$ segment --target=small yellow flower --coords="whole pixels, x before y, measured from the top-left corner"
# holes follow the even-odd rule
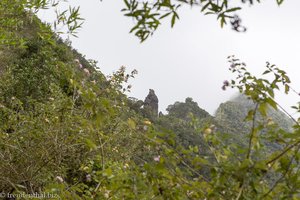
[[[209,128],[207,128],[204,130],[204,134],[207,135],[212,133],[212,130]]]
[[[90,169],[88,168],[90,167],[86,166],[84,168],[83,166],[83,171],[88,171]]]
[[[150,127],[151,123],[149,120],[145,120],[144,123],[145,125],[149,125]]]

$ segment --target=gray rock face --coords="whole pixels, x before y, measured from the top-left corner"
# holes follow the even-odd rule
[[[148,114],[150,118],[156,118],[158,115],[158,99],[153,89],[149,89],[149,93],[145,99],[144,102],[144,111],[145,109],[147,116]]]
[[[218,123],[223,129],[226,134],[231,136],[227,138],[229,143],[233,143],[238,144],[242,146],[247,146],[249,142],[249,135],[251,131],[252,121],[246,121],[244,120],[247,115],[248,111],[255,109],[255,103],[243,95],[239,95],[234,98],[220,105],[215,114],[215,118]],[[255,122],[255,126],[258,126],[258,122],[266,126],[256,134],[260,135],[262,143],[266,148],[266,155],[274,152],[283,148],[281,144],[275,141],[267,140],[263,139],[264,137],[268,137],[270,133],[269,132],[273,129],[278,132],[281,129],[288,132],[292,131],[292,127],[294,123],[291,119],[280,110],[276,110],[269,106],[267,112],[267,117],[262,117],[258,111]],[[267,126],[268,122],[269,121],[275,124],[273,127]]]

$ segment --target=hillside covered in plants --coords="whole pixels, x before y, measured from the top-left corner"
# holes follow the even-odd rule
[[[299,160],[297,135],[300,127],[285,114],[278,110],[272,99],[265,96],[270,90],[261,83],[258,88],[252,87],[256,82],[250,84],[244,89],[241,85],[236,86],[244,94],[220,105],[214,116],[203,110],[190,96],[183,102],[176,102],[168,107],[166,114],[159,113],[158,104],[159,99],[151,88],[145,101],[127,97],[124,93],[130,91],[129,79],[135,77],[136,71],[128,72],[124,66],[110,76],[105,76],[97,66],[96,62],[87,59],[71,46],[69,42],[63,40],[37,18],[25,10],[21,16],[5,16],[12,20],[19,19],[20,25],[15,30],[1,24],[1,32],[5,37],[16,38],[18,42],[1,45],[0,54],[0,159],[0,193],[5,195],[6,199],[28,199],[35,195],[36,200],[45,194],[50,199],[284,199],[299,198]],[[245,80],[261,80],[244,73]],[[237,60],[233,60],[233,73],[240,65]],[[270,67],[269,72],[280,73],[285,81],[285,74]],[[280,83],[278,78],[272,86]],[[240,75],[245,69],[239,69]],[[235,87],[233,81],[230,86]]]

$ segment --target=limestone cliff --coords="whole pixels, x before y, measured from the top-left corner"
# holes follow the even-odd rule
[[[158,117],[158,97],[156,95],[154,90],[153,89],[149,89],[149,92],[147,96],[144,101],[144,107],[145,115],[151,119],[154,119]]]

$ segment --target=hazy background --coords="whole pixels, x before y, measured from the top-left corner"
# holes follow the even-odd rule
[[[258,75],[263,71],[266,61],[273,63],[288,72],[292,81],[292,85],[298,92],[300,88],[299,70],[300,56],[300,10],[300,0],[286,0],[279,8],[274,0],[267,0],[260,4],[251,7],[247,6],[239,13],[248,29],[247,33],[235,33],[229,26],[221,29],[215,16],[203,16],[197,7],[192,9],[188,6],[180,10],[180,19],[172,30],[170,26],[170,22],[166,20],[156,33],[145,42],[141,44],[135,36],[128,33],[134,22],[119,11],[123,8],[123,1],[100,0],[76,0],[73,5],[80,5],[82,16],[86,20],[76,39],[72,37],[73,47],[77,49],[89,59],[98,60],[101,71],[107,75],[118,69],[122,65],[126,66],[129,72],[134,69],[138,69],[139,75],[131,82],[133,86],[132,91],[128,96],[132,96],[144,100],[149,88],[154,89],[159,99],[159,110],[164,111],[167,106],[177,101],[183,101],[187,97],[191,97],[204,109],[213,114],[220,103],[229,99],[236,91],[230,89],[225,91],[221,90],[222,82],[234,77],[229,71],[226,57],[233,54],[245,62],[251,72]],[[287,97],[281,95],[278,99],[281,104],[293,113],[289,106],[300,101],[300,97],[294,94]],[[40,13],[43,18],[48,18],[47,13]]]

